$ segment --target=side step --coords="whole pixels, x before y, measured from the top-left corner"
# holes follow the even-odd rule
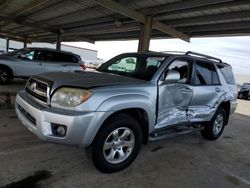
[[[171,138],[178,136],[183,135],[194,133],[202,130],[203,128],[204,127],[199,127],[195,128],[191,127],[186,127],[188,128],[180,128],[170,129],[166,130],[156,131],[150,134],[149,139],[149,141],[156,141],[164,139]]]

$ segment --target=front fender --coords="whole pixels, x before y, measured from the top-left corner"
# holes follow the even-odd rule
[[[153,97],[151,98],[147,96],[139,94],[128,94],[124,95],[120,95],[114,96],[105,100],[98,108],[97,111],[101,112],[106,111],[106,112],[109,111],[115,112],[120,111],[126,109],[134,108],[138,108],[142,109],[147,112],[149,123],[149,132],[150,132],[154,129],[155,123],[155,116],[156,103],[155,105],[156,98]]]
[[[100,105],[95,113],[95,117],[93,117],[90,124],[92,125],[88,127],[88,128],[85,133],[84,139],[82,140],[83,146],[87,146],[91,144],[99,130],[107,118],[109,117],[116,112],[122,110],[132,108],[139,108],[145,110],[148,116],[149,126],[149,133],[150,133],[154,130],[155,122],[155,102],[154,104],[155,99],[151,99],[148,97],[143,95],[135,94],[127,94],[125,95],[119,95],[111,97],[107,99]]]

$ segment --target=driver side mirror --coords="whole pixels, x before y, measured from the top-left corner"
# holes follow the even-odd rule
[[[177,71],[173,70],[169,70],[167,73],[166,77],[165,78],[164,83],[175,83],[179,81],[180,79],[180,73]]]

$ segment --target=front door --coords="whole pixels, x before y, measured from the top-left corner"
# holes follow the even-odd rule
[[[160,128],[165,127],[171,125],[176,125],[176,124],[188,122],[187,111],[192,95],[192,87],[188,84],[190,83],[192,62],[186,59],[176,59],[170,64],[165,72],[162,76],[160,83],[159,81],[159,86],[158,111],[156,128]],[[180,79],[174,83],[164,83],[164,81],[168,71],[177,71],[180,75]]]
[[[44,72],[44,69],[42,65],[42,61],[41,61],[36,58],[37,54],[37,51],[35,50],[29,50],[31,51],[27,51],[22,54],[20,54],[17,58],[17,60],[15,66],[16,71],[16,75],[19,76],[30,77],[28,76],[39,74]]]

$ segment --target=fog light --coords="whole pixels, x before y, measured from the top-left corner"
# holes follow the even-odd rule
[[[64,126],[58,126],[56,130],[59,136],[65,136],[66,132],[66,130]]]
[[[53,135],[61,137],[64,137],[66,134],[67,129],[66,126],[52,123],[51,126]]]

